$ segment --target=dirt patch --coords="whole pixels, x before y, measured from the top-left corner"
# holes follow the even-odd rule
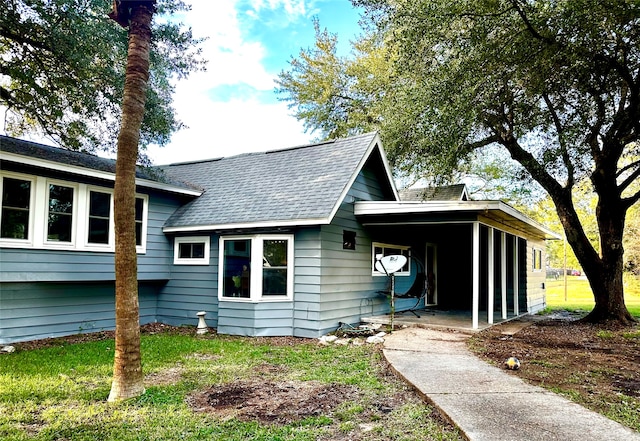
[[[557,313],[554,318],[537,321],[510,336],[502,332],[507,325],[499,325],[477,334],[469,342],[470,348],[483,358],[501,367],[508,357],[517,357],[521,363],[520,369],[512,373],[530,382],[567,393],[583,405],[605,414],[612,403],[626,402],[633,408],[640,409],[640,325],[629,328],[611,327],[605,328],[577,321],[575,316]]]
[[[265,423],[273,423],[286,424],[304,419],[309,417],[330,416],[342,402],[359,399],[360,393],[357,388],[351,386],[334,384],[327,385],[312,381],[281,381],[277,382],[265,381],[243,381],[224,385],[210,387],[191,396],[187,402],[197,411],[213,413],[224,419],[235,417],[244,421],[259,421]]]
[[[145,376],[144,381],[145,386],[160,386],[174,384],[178,383],[181,379],[184,370],[180,367],[174,367],[152,373]]]
[[[363,394],[357,387],[343,384],[325,384],[314,381],[264,381],[259,378],[210,387],[192,394],[186,401],[195,411],[210,413],[221,419],[236,418],[243,421],[256,421],[266,424],[288,424],[298,422],[307,418],[318,417],[332,418],[345,402],[362,402]],[[408,390],[402,390],[395,393],[375,399],[360,416],[361,421],[379,421],[395,409],[408,403],[418,401],[413,393]]]

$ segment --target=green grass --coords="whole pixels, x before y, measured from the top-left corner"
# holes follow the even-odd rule
[[[408,392],[402,383],[384,372],[379,349],[371,346],[321,346],[311,342],[288,346],[270,345],[268,339],[237,338],[222,336],[193,337],[186,335],[157,334],[142,336],[143,370],[148,377],[174,371],[173,381],[148,385],[145,394],[139,398],[116,404],[106,402],[110,387],[113,358],[113,341],[109,340],[72,344],[61,343],[44,349],[21,351],[0,356],[0,439],[5,441],[40,440],[146,440],[315,440],[319,438],[355,438],[372,441],[392,439],[403,440],[420,439],[461,440],[458,432],[431,417],[434,410],[410,393],[406,402],[398,403],[390,413],[376,412],[376,404]],[[345,385],[359,389],[358,398],[345,401],[332,413],[314,416],[288,424],[262,424],[257,421],[242,421],[236,418],[222,418],[208,412],[196,412],[187,405],[187,396],[212,386],[256,378],[274,382],[313,380],[324,384]],[[265,374],[264,365],[278,367]]]
[[[585,277],[567,276],[567,298],[565,301],[565,292],[563,279],[555,280],[548,279],[546,285],[546,295],[548,308],[552,309],[565,309],[571,311],[592,311],[594,304],[594,300],[592,292],[588,282]],[[630,313],[637,318],[640,318],[640,279],[629,275],[625,275],[624,283],[625,289],[625,303]]]

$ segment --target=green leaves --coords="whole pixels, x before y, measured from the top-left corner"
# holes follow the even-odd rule
[[[91,151],[97,149],[114,150],[119,124],[127,46],[127,32],[107,17],[112,5],[104,0],[10,0],[0,13],[0,53],[2,57],[0,68],[0,105],[8,108],[5,124],[7,132],[15,136],[37,130],[64,147]],[[172,107],[173,78],[184,78],[192,71],[204,67],[197,46],[200,41],[193,38],[190,32],[175,24],[162,24],[155,27],[148,103],[141,140],[143,146],[150,143],[165,144],[172,132],[180,128]],[[159,3],[159,9],[174,12],[186,8],[181,1],[166,0]]]

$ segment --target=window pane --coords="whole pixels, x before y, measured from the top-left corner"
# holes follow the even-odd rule
[[[263,245],[263,258],[264,256],[263,263],[265,267],[270,267],[285,266],[286,268],[287,262],[287,240],[264,240]]]
[[[90,216],[101,217],[109,218],[110,212],[110,206],[111,194],[106,193],[91,191],[90,194],[90,205],[89,212]]]
[[[287,295],[287,264],[288,260],[287,251],[287,245],[288,241],[286,240],[263,240],[263,296],[278,295]]]
[[[49,210],[47,236],[47,241],[71,242],[72,228],[73,196],[74,192],[74,188],[50,184],[49,187]]]
[[[88,242],[98,244],[109,244],[109,219],[91,218],[89,220],[89,225]]]
[[[0,229],[0,236],[4,238],[25,239],[29,239],[29,212],[31,191],[31,182],[23,180],[4,177],[3,180],[2,205],[2,215]]]
[[[222,274],[223,280],[223,296],[228,297],[233,297],[250,298],[250,281],[251,239],[242,239],[240,240],[224,240],[224,253]]]
[[[264,268],[263,270],[263,296],[280,295],[287,295],[287,268]]]
[[[144,199],[140,198],[136,198],[135,201],[135,220],[138,222],[142,222],[143,218]]]
[[[5,177],[3,180],[3,196],[2,203],[3,207],[7,207],[28,209],[30,204],[30,194],[31,182],[29,181]]]
[[[89,216],[88,225],[89,229],[88,234],[88,243],[105,244],[109,244],[109,232],[110,208],[111,194],[92,191],[90,192],[89,211]]]
[[[180,243],[178,246],[179,254],[179,258],[182,259],[187,259],[191,258],[191,252],[192,244],[190,243]]]
[[[136,245],[142,245],[142,235],[143,215],[144,199],[140,198],[135,198],[135,223]]]
[[[205,244],[203,243],[194,243],[193,242],[192,247],[191,257],[197,259],[203,259],[205,256]]]
[[[205,244],[201,242],[195,243],[180,243],[178,246],[178,257],[181,259],[203,259],[205,256]]]

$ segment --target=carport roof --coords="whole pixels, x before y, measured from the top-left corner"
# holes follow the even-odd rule
[[[389,201],[363,201],[355,203],[355,214],[364,225],[424,224],[430,224],[446,222],[483,222],[495,227],[509,232],[514,230],[528,237],[533,237],[541,239],[562,239],[560,235],[525,215],[502,201],[484,201],[431,201],[423,202],[407,201],[403,202]]]

